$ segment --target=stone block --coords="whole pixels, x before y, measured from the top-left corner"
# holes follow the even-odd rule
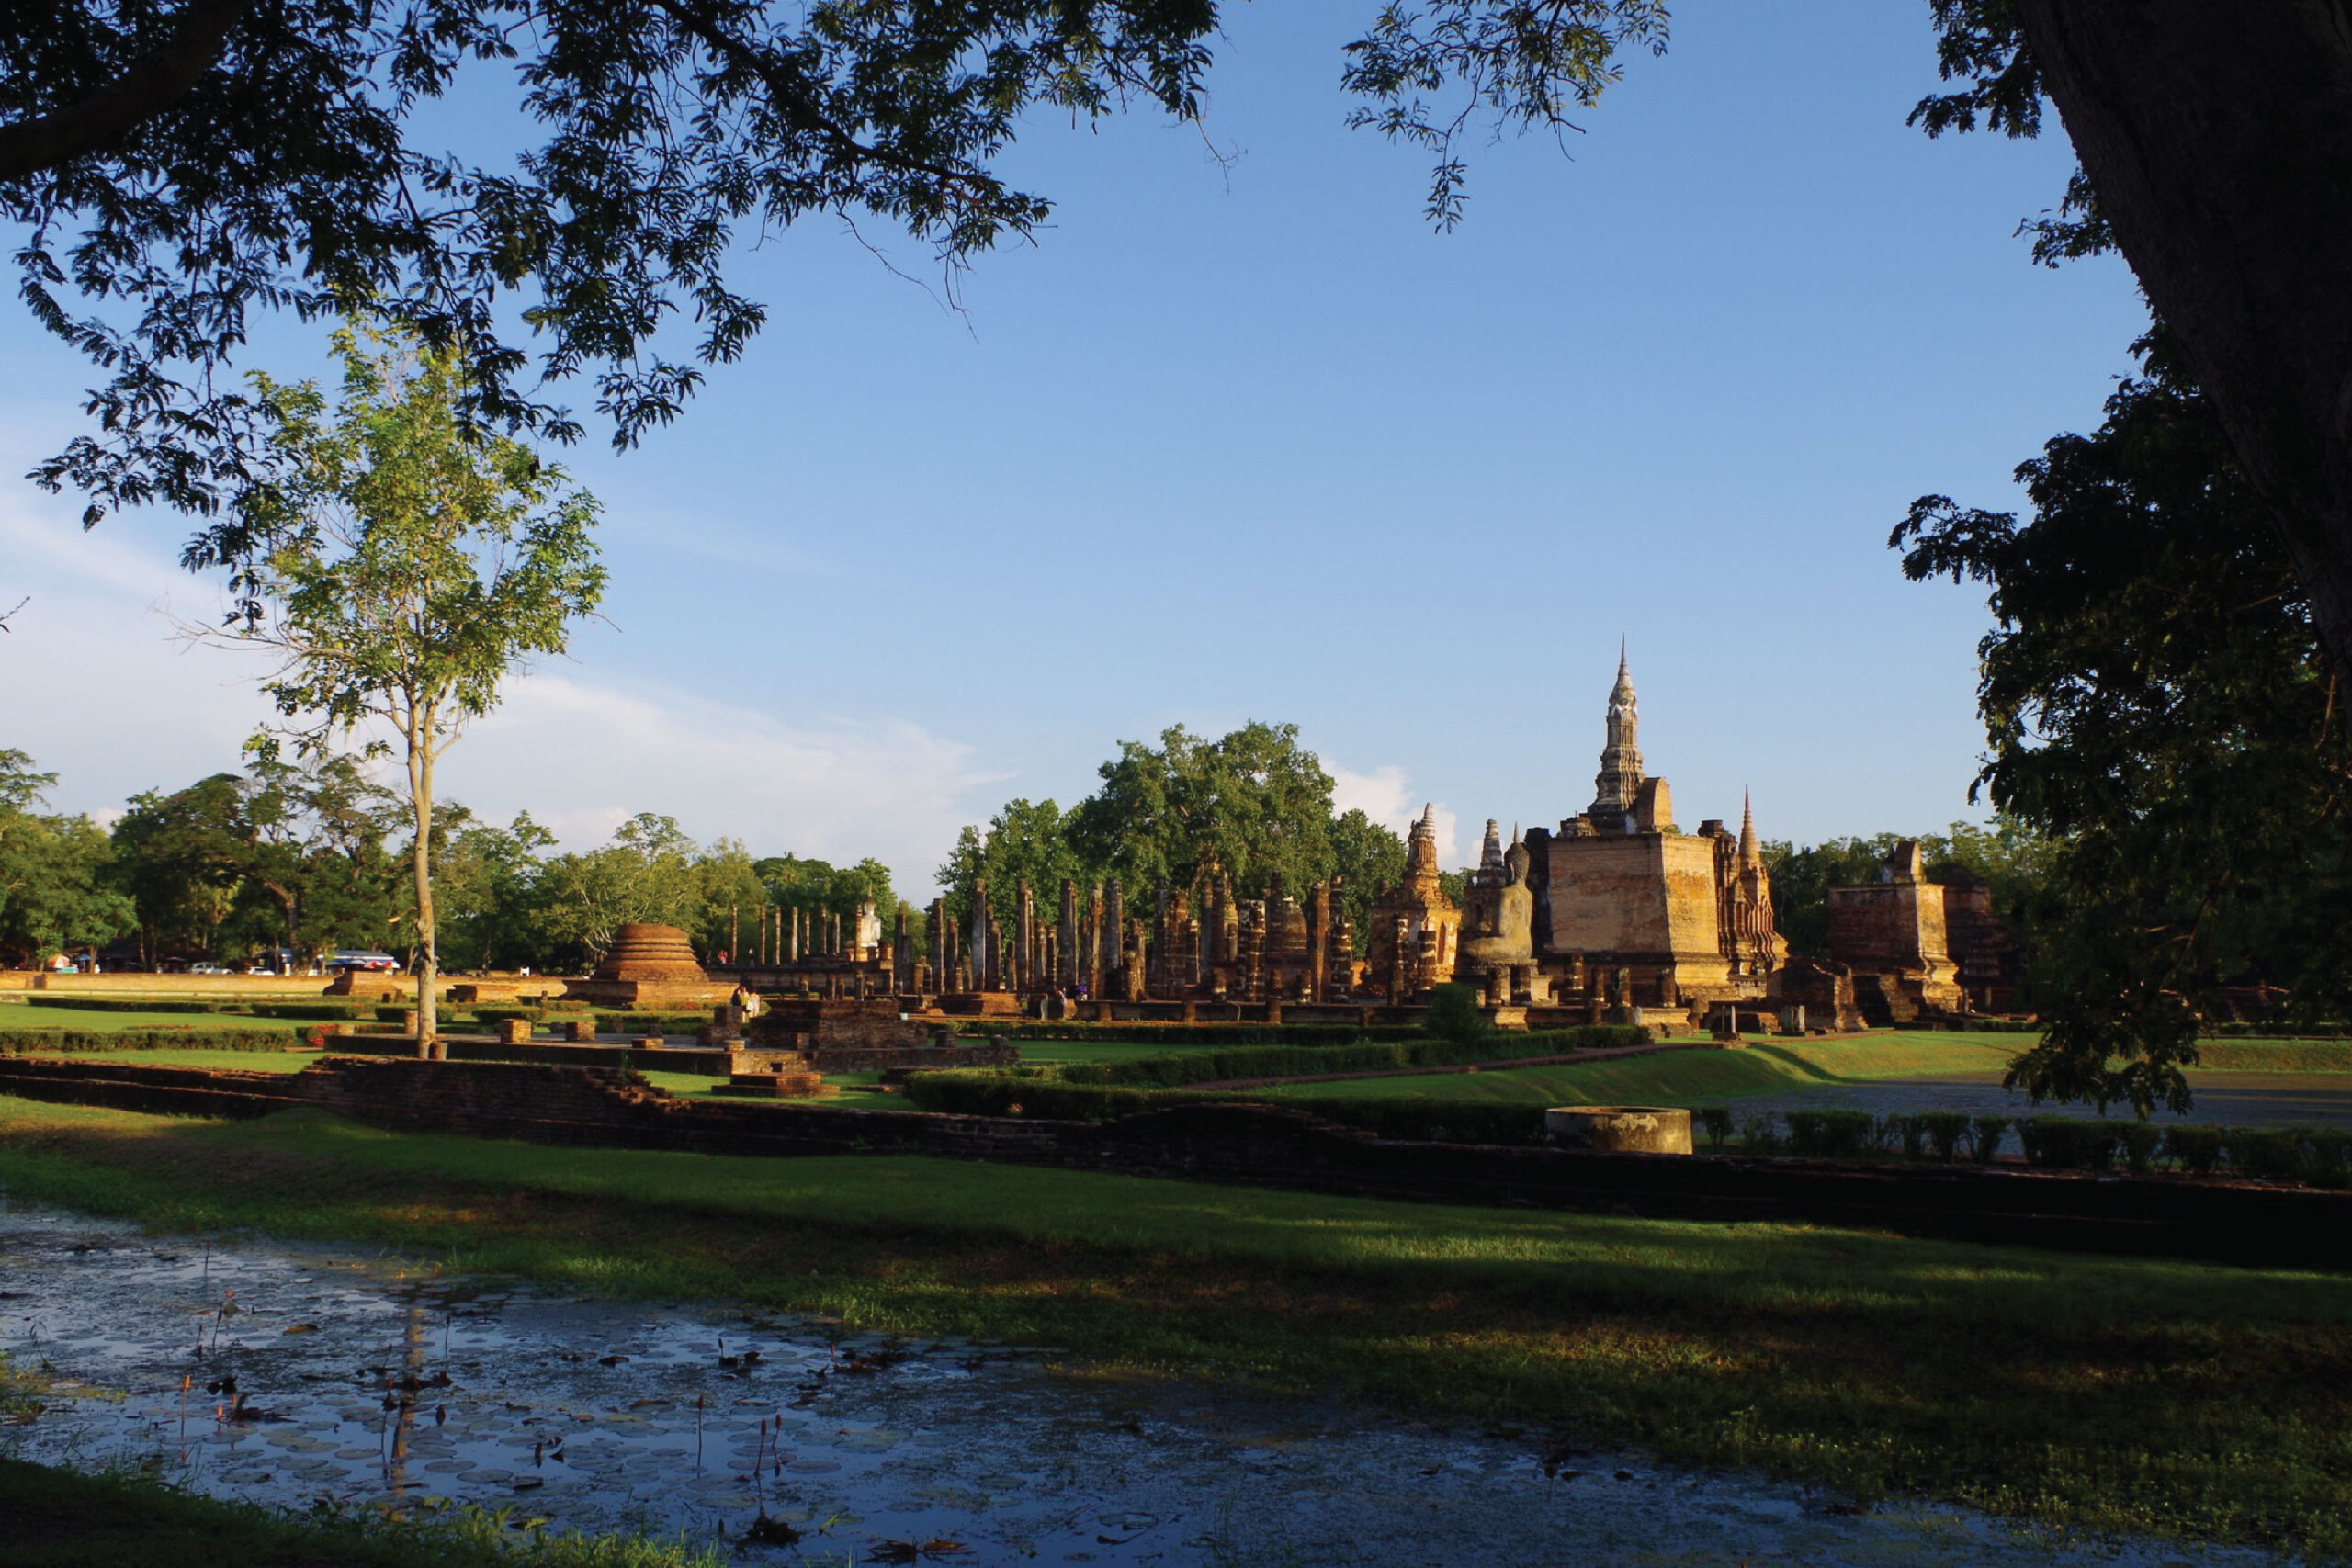
[[[496,1024],[496,1037],[501,1044],[527,1044],[533,1037],[534,1026],[529,1019],[502,1019]]]
[[[1558,1146],[1596,1152],[1687,1155],[1693,1153],[1690,1111],[1683,1109],[1624,1106],[1575,1106],[1546,1109],[1544,1119],[1547,1140]]]
[[[560,1036],[564,1041],[578,1043],[593,1043],[596,1038],[595,1021],[592,1018],[581,1019],[567,1019],[560,1021],[558,1026]]]

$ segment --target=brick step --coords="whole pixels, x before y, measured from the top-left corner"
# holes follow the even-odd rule
[[[795,1072],[751,1072],[731,1074],[728,1084],[715,1088],[714,1093],[749,1097],[805,1099],[831,1097],[839,1094],[838,1087],[823,1083],[822,1075],[810,1071]]]

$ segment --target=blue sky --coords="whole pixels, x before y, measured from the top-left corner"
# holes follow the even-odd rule
[[[1448,235],[1423,221],[1421,156],[1343,126],[1339,49],[1371,12],[1352,5],[1232,7],[1204,133],[1151,118],[1034,128],[1007,167],[1058,204],[1038,243],[982,258],[951,310],[923,250],[866,225],[904,277],[821,220],[743,255],[741,276],[772,317],[745,363],[718,370],[684,420],[622,457],[592,441],[562,459],[606,504],[609,613],[450,755],[444,790],[498,818],[526,807],[582,846],[639,809],[767,852],[882,856],[918,894],[962,824],[1017,795],[1074,801],[1120,739],[1289,719],[1361,804],[1396,824],[1433,799],[1470,855],[1482,820],[1553,822],[1589,800],[1619,637],[1629,640],[1649,768],[1669,779],[1686,829],[1753,795],[1767,837],[1932,829],[1961,816],[1982,739],[1972,708],[1981,593],[1903,581],[1885,536],[1920,492],[2014,505],[2008,471],[2054,433],[2094,424],[2143,315],[2120,263],[2035,268],[2013,229],[2054,201],[2072,161],[2062,140],[1926,139],[1903,119],[1935,78],[1927,6],[1823,1],[1803,10],[1704,3],[1679,14],[1669,56],[1638,62],[1563,153],[1544,138],[1474,147],[1469,219]],[[0,597],[33,596],[0,649],[14,694],[1,738],[63,775],[55,803],[95,811],[228,765],[261,712],[243,660],[172,643],[165,615],[201,614],[215,590],[172,567],[183,519],[136,515],[79,536],[73,502],[0,479]],[[84,369],[14,310],[0,317],[0,474],[15,475],[73,433]],[[254,363],[300,373],[317,344],[286,327],[257,340]],[[459,141],[496,127],[451,116]]]

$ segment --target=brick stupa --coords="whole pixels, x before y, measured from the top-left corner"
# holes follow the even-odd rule
[[[688,934],[677,927],[653,923],[629,923],[618,928],[591,979],[567,983],[566,997],[610,1005],[652,1009],[688,1009],[713,1005],[729,999],[732,987],[712,982],[695,958]]]

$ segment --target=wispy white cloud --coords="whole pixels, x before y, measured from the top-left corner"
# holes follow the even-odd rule
[[[512,680],[502,705],[448,753],[441,791],[497,821],[526,809],[570,848],[591,848],[639,811],[671,816],[697,839],[739,838],[756,853],[794,852],[835,860],[882,859],[907,897],[922,899],[959,826],[992,809],[988,788],[1006,776],[982,768],[975,748],[899,718],[822,716],[788,721],[753,707],[566,663]],[[111,525],[85,536],[63,507],[0,490],[0,609],[28,594],[31,602],[0,638],[0,677],[10,684],[0,744],[26,750],[60,777],[55,807],[111,816],[129,795],[240,767],[242,744],[269,715],[254,682],[267,668],[262,658],[187,642],[177,625],[211,618],[220,604],[219,586],[179,570],[174,547],[160,528]]]
[[[1410,774],[1400,765],[1387,763],[1363,773],[1333,763],[1327,757],[1323,764],[1334,782],[1334,809],[1340,812],[1360,808],[1374,820],[1404,836],[1426,807],[1430,812],[1441,866],[1451,868],[1460,865],[1456,837],[1458,814],[1444,803],[1426,800],[1414,790]]]

